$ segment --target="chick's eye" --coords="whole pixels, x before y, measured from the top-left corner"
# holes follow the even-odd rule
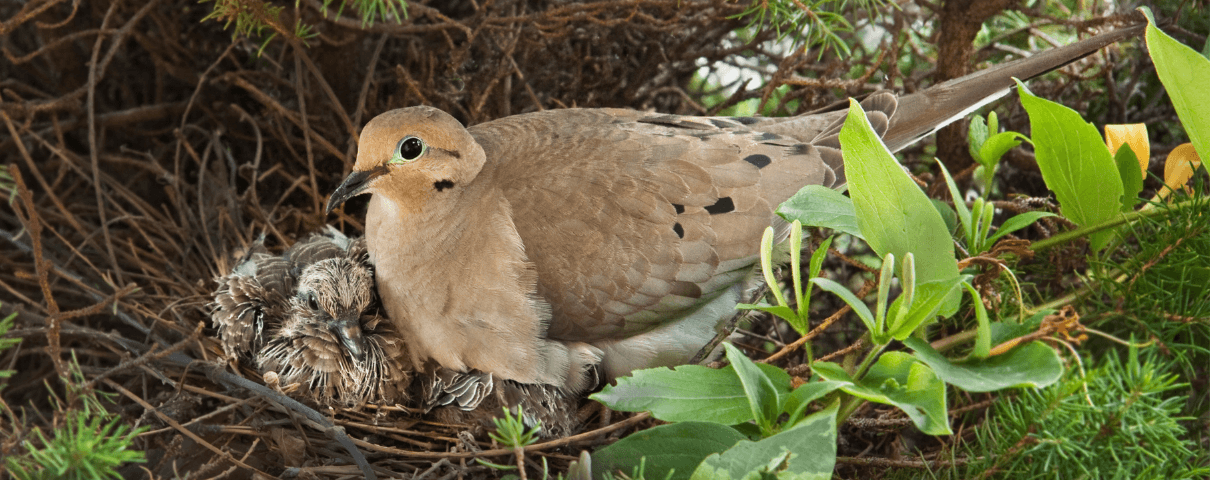
[[[416,160],[425,153],[427,147],[423,141],[418,138],[411,136],[407,136],[398,142],[395,154],[397,162],[408,162]]]
[[[320,308],[316,297],[314,294],[310,294],[307,299],[309,308],[318,311]]]

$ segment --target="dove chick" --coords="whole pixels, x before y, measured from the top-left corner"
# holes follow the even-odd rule
[[[252,362],[264,373],[273,372],[283,386],[298,385],[306,395],[322,405],[359,405],[367,402],[392,403],[405,400],[411,370],[399,362],[407,356],[400,341],[371,309],[374,304],[373,275],[362,239],[353,240],[329,226],[325,231],[298,242],[280,256],[269,253],[263,246],[263,236],[240,258],[230,274],[219,278],[211,316],[227,356]]]

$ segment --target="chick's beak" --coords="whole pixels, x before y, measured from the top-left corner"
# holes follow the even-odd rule
[[[373,169],[364,171],[353,171],[336,189],[330,198],[325,210],[325,215],[331,212],[335,207],[340,205],[349,199],[366,192],[371,180],[388,172],[387,166],[385,164]]]
[[[364,362],[366,358],[366,353],[365,342],[362,332],[361,325],[357,317],[338,319],[331,327],[333,332],[339,339],[343,345],[357,362]]]

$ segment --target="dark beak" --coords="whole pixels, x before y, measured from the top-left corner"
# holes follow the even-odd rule
[[[339,319],[334,322],[331,327],[334,334],[338,337],[342,344],[356,361],[360,363],[365,361],[366,357],[366,351],[360,323],[357,317]]]
[[[386,164],[374,169],[365,171],[354,171],[339,185],[330,198],[325,211],[325,215],[329,214],[335,207],[340,205],[349,199],[365,192],[368,187],[369,183],[372,179],[388,172]]]

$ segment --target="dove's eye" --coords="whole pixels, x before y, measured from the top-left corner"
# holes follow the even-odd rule
[[[392,163],[404,163],[414,161],[423,155],[426,151],[427,147],[423,141],[416,137],[412,136],[407,136],[400,140],[396,147],[395,156],[392,160]]]
[[[314,294],[310,294],[307,299],[308,303],[308,307],[313,310],[318,311],[320,308],[316,297]]]

